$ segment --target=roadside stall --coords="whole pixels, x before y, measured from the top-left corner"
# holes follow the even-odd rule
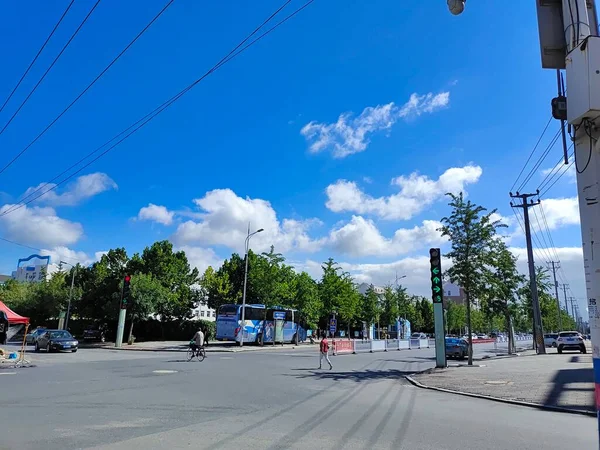
[[[10,352],[5,349],[0,348],[0,363],[9,362],[7,363],[17,364],[27,362],[25,359],[26,337],[29,325],[29,318],[21,316],[10,309],[0,300],[0,343],[5,343],[9,334],[9,328],[15,326],[24,326],[23,338],[18,357],[15,354],[15,352]]]

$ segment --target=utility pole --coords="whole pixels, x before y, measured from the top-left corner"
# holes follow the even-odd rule
[[[557,304],[558,320],[558,328],[559,326],[558,332],[562,331],[562,324],[561,309],[558,291],[558,283],[556,277],[556,270],[560,268],[560,262],[551,261],[547,263],[551,268],[553,273],[555,290],[555,295]]]
[[[562,284],[564,294],[564,298],[567,315],[569,315],[569,312],[567,295],[566,291],[569,286],[568,284]]]
[[[524,213],[524,224],[526,237],[531,295],[532,299],[534,326],[534,339],[537,344],[537,354],[546,354],[544,342],[544,337],[541,313],[539,302],[537,287],[537,281],[535,269],[535,265],[532,246],[530,225],[529,216],[529,208],[540,204],[539,200],[530,202],[529,198],[539,195],[539,191],[534,194],[521,194],[518,192],[515,194],[510,193],[510,198],[519,198],[521,201],[520,205],[511,203],[511,207],[522,208]]]

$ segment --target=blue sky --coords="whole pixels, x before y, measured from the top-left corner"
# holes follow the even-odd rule
[[[318,275],[318,263],[331,255],[360,280],[386,284],[398,272],[414,292],[427,294],[426,259],[428,246],[441,244],[435,225],[447,212],[445,190],[467,190],[470,199],[506,216],[511,245],[524,263],[524,242],[509,204],[508,193],[550,116],[549,102],[556,92],[555,71],[541,69],[534,2],[516,2],[508,9],[484,3],[469,5],[461,17],[451,16],[443,2],[317,1],[197,86],[149,124],[63,186],[20,209],[0,216],[0,236],[63,257],[92,262],[99,252],[124,245],[131,254],[158,239],[171,239],[201,269],[241,250],[248,220],[266,231],[252,240],[255,250],[265,250],[272,244],[299,268]],[[1,207],[4,214],[30,188],[46,182],[198,78],[270,14],[281,2],[205,2],[177,0],[67,114],[0,176]],[[131,1],[103,0],[21,112],[0,137],[2,166],[23,149],[125,46],[165,4],[166,0]],[[0,25],[4,69],[0,72],[0,98],[3,102],[68,4],[64,1],[6,4]],[[543,206],[556,249],[538,251],[540,260],[561,259],[560,281],[570,283],[571,295],[583,299],[585,294],[575,187],[570,171],[544,195]],[[4,125],[91,7],[93,2],[76,2],[10,103],[0,115]],[[0,271],[7,273],[31,250],[0,242]],[[555,146],[523,189],[534,190],[560,158],[561,148]],[[559,126],[554,121],[524,174],[528,173]],[[304,2],[292,0],[283,13],[291,12]]]

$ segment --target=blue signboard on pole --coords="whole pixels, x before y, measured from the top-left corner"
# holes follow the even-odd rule
[[[330,332],[332,335],[335,334],[335,333],[337,329],[337,320],[334,318],[333,317],[330,321]]]
[[[284,311],[275,311],[274,313],[273,311],[273,316],[274,320],[285,320],[286,312]]]

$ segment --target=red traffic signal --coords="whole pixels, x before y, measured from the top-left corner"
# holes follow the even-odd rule
[[[127,275],[126,275],[124,279],[125,283],[129,283],[131,279],[131,276]]]

